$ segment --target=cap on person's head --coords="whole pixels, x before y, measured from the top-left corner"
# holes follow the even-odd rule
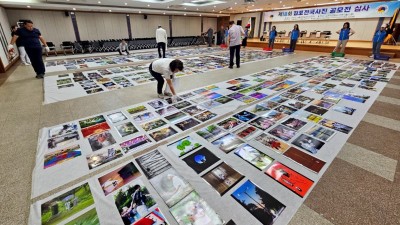
[[[230,21],[229,24],[230,25],[234,24],[234,21]]]
[[[386,26],[384,25],[382,25],[381,28],[386,28]]]
[[[158,28],[161,28],[163,26],[159,25],[158,24]]]

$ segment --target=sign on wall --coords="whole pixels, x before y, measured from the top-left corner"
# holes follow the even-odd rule
[[[344,5],[340,5],[320,7],[310,8],[296,9],[277,11],[264,12],[264,22],[296,21],[313,20],[341,19],[354,18],[363,18],[386,17],[391,17],[396,9],[400,7],[400,2],[375,2],[371,3],[353,4]]]

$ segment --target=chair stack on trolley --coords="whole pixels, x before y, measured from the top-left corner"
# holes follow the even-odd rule
[[[57,55],[57,53],[62,52],[64,55],[69,54],[78,54],[98,52],[112,52],[117,51],[120,43],[123,39],[110,39],[106,40],[94,40],[74,41],[76,42],[68,41],[63,41],[58,47],[52,42],[47,42],[47,44],[51,51],[45,53],[47,55],[52,54]],[[205,43],[204,38],[200,36],[188,36],[184,37],[176,37],[168,38],[168,47],[178,47],[198,45],[204,45]],[[134,39],[125,39],[128,44],[129,50],[137,50],[146,49],[157,48],[156,38],[136,38]]]

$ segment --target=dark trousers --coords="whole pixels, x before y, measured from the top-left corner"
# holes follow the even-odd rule
[[[242,46],[245,47],[247,46],[247,37],[245,37],[242,41]]]
[[[45,73],[45,67],[42,56],[42,49],[41,47],[33,48],[29,48],[25,47],[25,50],[31,61],[31,64],[35,71],[37,75],[44,75]]]
[[[269,38],[269,48],[273,48],[274,46],[275,38],[271,38],[270,40]]]
[[[158,42],[160,43],[157,43],[158,52],[159,54],[159,58],[165,58],[165,55],[166,43],[162,42]],[[163,52],[163,55],[161,55],[161,48]]]
[[[235,46],[231,46],[229,47],[230,51],[230,62],[229,66],[232,67],[233,67],[234,63],[233,62],[234,55],[236,58],[236,63],[237,67],[240,67],[240,49],[241,45],[237,45]]]
[[[119,54],[122,55],[122,52],[126,52],[128,56],[130,53],[128,51],[127,47],[124,51],[121,51],[121,49],[118,49]]]
[[[213,36],[208,36],[208,47],[211,47],[212,46],[212,42]]]
[[[372,48],[373,53],[371,54],[376,55],[380,55],[381,44],[382,46],[383,42],[382,42],[373,42],[373,50]]]
[[[150,74],[157,80],[157,92],[158,94],[162,94],[162,89],[165,81],[164,80],[164,79],[161,74],[156,72],[152,70],[152,64],[150,64],[149,69]]]
[[[297,39],[291,39],[290,42],[290,50],[293,51],[294,51],[296,47]]]

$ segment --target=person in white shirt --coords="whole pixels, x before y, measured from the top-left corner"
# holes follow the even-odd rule
[[[159,56],[159,58],[165,58],[165,54],[167,41],[167,34],[165,29],[164,29],[159,25],[157,30],[156,31],[156,39]],[[161,48],[163,52],[163,55],[161,55]]]
[[[165,58],[161,59],[158,59],[152,62],[149,67],[150,74],[157,80],[157,89],[158,97],[162,99],[163,99],[169,96],[172,96],[172,101],[176,103],[177,99],[176,92],[174,82],[176,80],[174,74],[178,72],[183,70],[183,62],[177,59],[174,59]],[[171,92],[172,93],[166,92],[162,93],[162,89],[165,82],[164,83],[164,78],[166,79],[167,83],[166,91],[167,87]]]
[[[119,43],[118,51],[121,56],[122,54],[122,52],[126,52],[128,56],[130,53],[128,51],[128,45],[125,40],[122,40],[120,44]]]
[[[230,21],[229,24],[230,28],[228,33],[229,37],[228,39],[230,52],[230,61],[229,68],[232,69],[234,64],[233,61],[234,56],[236,56],[236,64],[237,68],[240,68],[240,48],[242,43],[241,42],[241,36],[244,35],[244,31],[242,27],[235,24],[234,25],[234,21]]]

